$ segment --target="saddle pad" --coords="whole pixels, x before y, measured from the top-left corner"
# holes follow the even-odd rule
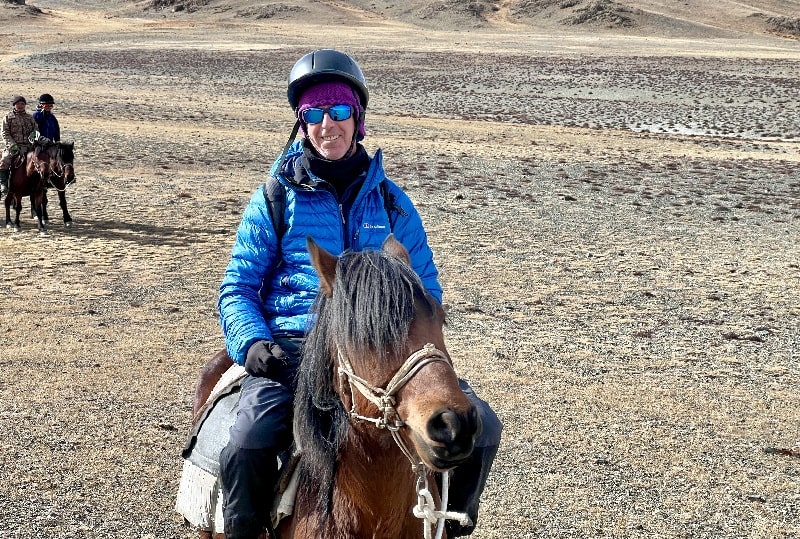
[[[208,531],[214,534],[224,533],[224,518],[223,514],[224,496],[219,478],[198,467],[188,460],[184,460],[179,487],[175,503],[175,510],[190,524],[199,530]],[[283,455],[288,460],[281,463],[283,474],[279,494],[275,498],[270,512],[273,528],[277,528],[279,522],[293,513],[298,484],[297,454],[291,457]]]
[[[192,430],[182,453],[184,460],[178,494],[176,498],[175,510],[198,529],[218,533],[224,533],[224,521],[222,513],[223,495],[219,479],[219,456],[229,439],[229,428],[234,422],[239,401],[242,380],[246,374],[244,368],[235,364],[226,371],[215,386],[206,402],[198,413],[198,419]],[[281,478],[278,494],[275,498],[270,512],[274,527],[283,518],[292,514],[297,486],[297,461],[300,457],[291,448],[277,457]]]
[[[175,503],[175,511],[184,517],[187,522],[199,530],[207,531],[213,534],[224,533],[224,520],[222,512],[223,502],[223,496],[221,486],[217,477],[197,467],[188,460],[184,460],[179,487]]]
[[[223,448],[227,445],[229,438],[229,430],[234,422],[238,405],[242,380],[246,373],[242,366],[233,364],[221,377],[213,389],[206,403],[200,411],[198,420],[193,427],[183,451],[182,456],[203,470],[215,476],[219,476],[219,456]]]

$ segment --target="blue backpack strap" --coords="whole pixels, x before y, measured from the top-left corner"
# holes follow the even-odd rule
[[[386,181],[382,181],[380,184],[380,190],[383,198],[385,210],[390,222],[390,226],[393,223],[391,218],[392,212],[396,213],[401,216],[406,217],[409,215],[400,205],[396,203],[394,195],[389,193],[388,185]]]

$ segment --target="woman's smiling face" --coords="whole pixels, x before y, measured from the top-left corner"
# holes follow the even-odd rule
[[[326,111],[321,122],[307,125],[307,136],[310,141],[319,154],[324,158],[330,160],[338,160],[346,157],[354,142],[354,136],[356,127],[354,114],[345,120],[337,121],[331,119],[329,114]]]

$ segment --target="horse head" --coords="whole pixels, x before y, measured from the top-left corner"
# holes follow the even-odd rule
[[[44,137],[39,137],[33,141],[33,146],[32,150],[28,152],[27,157],[26,172],[29,177],[37,173],[41,179],[45,180],[49,178],[52,170],[51,148],[55,145],[50,140]]]
[[[337,258],[322,249],[310,238],[307,245],[320,280],[320,297],[315,328],[320,327],[329,348],[331,367],[339,377],[335,390],[350,418],[360,428],[370,428],[386,437],[388,432],[416,470],[419,463],[435,471],[445,471],[463,463],[471,454],[480,425],[477,411],[462,391],[444,344],[443,329],[445,315],[441,305],[427,292],[420,279],[411,267],[408,252],[391,234],[380,251],[348,252]]]
[[[58,142],[59,152],[59,161],[64,179],[66,183],[71,183],[75,181],[74,162],[74,141],[69,143]]]
[[[53,143],[49,149],[50,157],[51,169],[54,175],[63,181],[63,187],[75,181],[74,163],[74,141],[69,143],[61,142]]]

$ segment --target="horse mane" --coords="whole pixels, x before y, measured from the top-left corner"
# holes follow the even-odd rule
[[[51,158],[60,160],[62,164],[72,164],[74,160],[74,141],[69,143],[61,142],[54,142],[49,146],[49,150]]]
[[[74,159],[74,141],[69,143],[61,142],[57,143],[57,147],[62,158],[65,163],[69,164],[73,163]]]
[[[339,258],[331,298],[320,292],[312,309],[314,326],[307,334],[297,381],[297,390],[294,403],[294,438],[303,454],[300,464],[299,498],[313,507],[323,523],[332,510],[332,495],[338,453],[348,437],[350,426],[348,415],[336,391],[335,351],[340,350],[352,358],[372,354],[382,360],[401,351],[417,308],[424,309],[429,314],[434,313],[436,301],[426,290],[417,274],[401,259],[386,253],[368,250],[359,252],[346,252]]]

